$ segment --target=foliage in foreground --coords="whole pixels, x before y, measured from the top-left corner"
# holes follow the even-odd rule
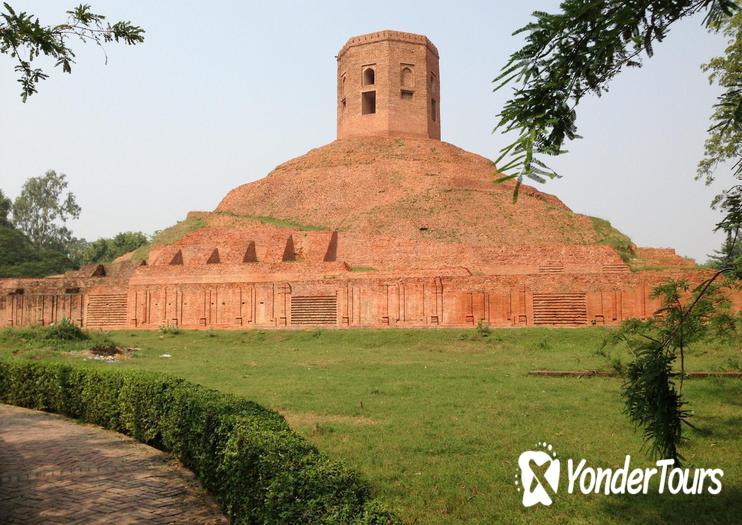
[[[15,10],[5,1],[0,14],[0,53],[7,54],[16,62],[15,70],[20,77],[18,81],[21,85],[21,96],[24,103],[29,96],[37,92],[37,83],[49,77],[42,69],[33,67],[33,62],[43,54],[55,60],[55,67],[61,67],[63,72],[71,73],[72,65],[75,61],[75,52],[67,45],[70,38],[86,42],[93,42],[101,47],[106,43],[115,42],[122,42],[129,45],[135,45],[144,42],[144,30],[128,21],[120,21],[113,24],[106,22],[106,17],[92,12],[90,5],[82,4],[66,12],[68,18],[66,23],[48,26],[42,25],[37,17],[25,12]]]
[[[717,30],[721,30],[729,40],[724,56],[716,57],[702,67],[709,75],[710,83],[717,83],[723,92],[713,110],[709,134],[704,146],[704,158],[698,164],[697,179],[704,179],[707,185],[714,181],[714,173],[717,167],[725,163],[732,163],[733,172],[738,183],[715,197],[712,206],[719,209],[724,213],[724,217],[714,230],[725,233],[725,239],[720,249],[710,256],[711,265],[718,268],[736,267],[736,277],[741,279],[742,239],[739,234],[742,227],[742,11],[738,11],[733,17],[717,24]]]
[[[742,279],[742,234],[742,188],[742,184],[737,184],[717,197],[716,204],[724,214],[723,219],[715,226],[715,231],[724,233],[725,239],[720,249],[709,256],[709,262],[711,266],[720,269],[728,269],[732,276],[738,279]]]
[[[718,272],[715,277],[706,281],[692,291],[687,306],[683,300],[691,290],[686,280],[670,280],[653,288],[652,297],[661,299],[662,305],[656,317],[643,321],[637,319],[626,321],[610,339],[627,343],[633,355],[633,360],[627,367],[622,392],[625,403],[625,410],[632,422],[643,431],[645,444],[651,456],[658,458],[671,458],[678,462],[683,459],[678,449],[682,442],[684,425],[692,426],[682,391],[685,368],[685,357],[687,348],[710,334],[730,338],[736,336],[737,320],[730,314],[728,301],[713,282],[723,272]],[[675,366],[679,359],[679,371]]]
[[[738,180],[742,180],[742,11],[738,11],[733,17],[717,21],[713,27],[714,31],[721,31],[729,40],[723,56],[715,57],[702,67],[703,71],[709,74],[710,83],[715,83],[722,89],[722,93],[714,106],[710,121],[709,134],[704,145],[704,158],[698,163],[697,178],[705,180],[707,184],[714,180],[714,172],[720,164],[727,162],[733,163],[734,173]]]
[[[642,56],[652,57],[654,44],[662,41],[676,22],[699,13],[704,14],[704,25],[709,31],[718,32],[726,29],[728,20],[740,9],[737,0],[670,0],[627,2],[620,0],[563,0],[558,13],[534,12],[534,21],[518,30],[515,34],[526,33],[525,46],[513,53],[495,81],[497,90],[516,83],[513,95],[500,113],[497,129],[517,134],[516,140],[504,148],[496,164],[503,180],[517,180],[514,199],[524,177],[539,182],[559,176],[538,158],[538,154],[555,155],[563,154],[565,143],[577,138],[577,106],[584,97],[591,94],[600,95],[607,91],[611,80],[626,67],[640,67]],[[733,126],[742,125],[742,113],[732,106],[742,98],[740,86],[721,85],[726,91],[719,97],[718,112],[711,118],[716,123],[730,116]],[[715,148],[707,149],[707,167],[713,169],[717,158]],[[717,75],[716,62],[707,67]]]
[[[312,445],[289,428],[282,416],[255,403],[159,373],[72,366],[66,364],[17,360],[0,360],[0,402],[58,413],[130,435],[140,441],[174,453],[216,497],[234,524],[261,523],[315,523],[396,524],[397,519],[371,499],[367,483],[343,465],[324,456]]]

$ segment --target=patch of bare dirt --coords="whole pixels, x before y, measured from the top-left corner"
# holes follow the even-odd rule
[[[129,359],[133,353],[139,350],[138,348],[112,346],[106,345],[100,345],[80,352],[76,352],[75,354],[85,359],[89,359],[103,361],[120,361]]]

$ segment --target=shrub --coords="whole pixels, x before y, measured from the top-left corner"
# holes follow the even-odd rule
[[[89,339],[89,337],[81,328],[73,323],[65,317],[60,323],[51,325],[44,330],[45,336],[47,340],[68,341],[77,341]]]
[[[4,339],[22,342],[31,342],[45,345],[49,344],[53,346],[64,346],[68,343],[73,343],[90,339],[90,335],[65,317],[60,323],[44,326],[28,326],[21,328],[5,328],[0,333]]]
[[[482,337],[487,337],[491,334],[491,330],[490,326],[488,322],[484,320],[479,320],[475,328],[475,332],[477,336]]]
[[[165,324],[164,324],[159,327],[159,332],[164,335],[177,335],[181,333],[181,331],[179,327],[175,325]]]
[[[261,523],[265,524],[278,523],[392,525],[400,522],[393,514],[371,499],[368,484],[356,474],[338,462],[330,459],[290,428],[282,416],[253,402],[199,386],[171,376],[157,373],[70,365],[63,363],[0,360],[0,402],[59,413],[129,435],[142,442],[171,452],[179,458],[217,498],[233,524]]]

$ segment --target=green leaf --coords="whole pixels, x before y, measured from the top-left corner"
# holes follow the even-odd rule
[[[500,177],[494,180],[495,185],[496,184],[500,184],[518,177],[518,176],[519,175],[516,174],[512,175],[508,175]]]

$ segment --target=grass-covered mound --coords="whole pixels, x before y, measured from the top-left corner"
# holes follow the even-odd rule
[[[157,231],[150,242],[141,246],[129,254],[124,255],[123,258],[138,263],[147,260],[151,248],[174,243],[178,241],[188,234],[196,231],[206,226],[207,221],[202,216],[190,216],[174,225],[163,230]]]
[[[58,413],[129,435],[142,442],[175,454],[216,497],[233,524],[260,523],[277,523],[330,524],[341,523],[392,524],[396,518],[371,501],[368,484],[348,468],[320,453],[317,448],[290,429],[282,416],[255,403],[236,396],[220,393],[165,374],[132,370],[106,369],[49,362],[6,359],[0,361],[0,401],[24,407]]]
[[[607,245],[615,249],[618,254],[625,263],[630,263],[636,256],[634,249],[634,245],[631,239],[611,225],[610,221],[596,217],[589,217],[592,221],[599,244]]]

